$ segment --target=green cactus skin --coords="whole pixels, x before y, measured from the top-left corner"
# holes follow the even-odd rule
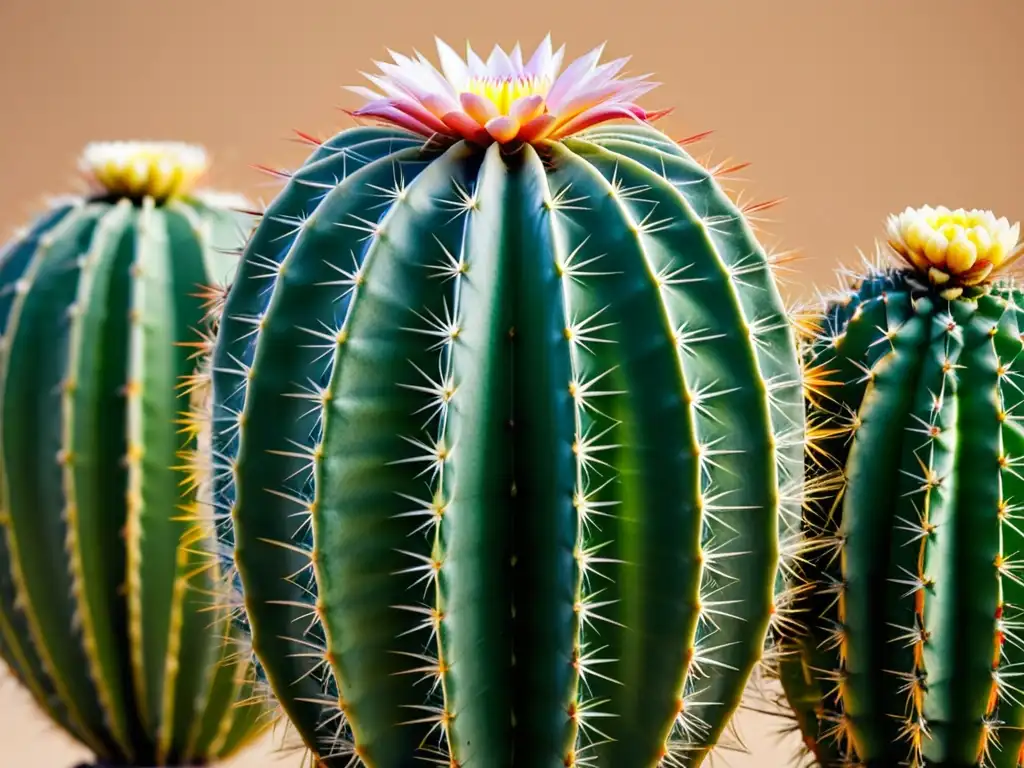
[[[1024,589],[1017,571],[1024,540],[1017,510],[1024,493],[1020,462],[1024,447],[1019,411],[1024,395],[1016,365],[1023,348],[1022,294],[1004,282],[977,299],[944,300],[900,271],[874,267],[844,299],[828,305],[820,337],[809,347],[810,365],[833,382],[809,402],[809,431],[822,434],[809,467],[809,497],[804,527],[812,548],[798,572],[803,591],[795,609],[808,631],[787,641],[790,653],[781,666],[782,685],[815,761],[822,766],[1017,767],[1024,756],[1024,702],[1017,671],[1024,657],[1020,634]]]
[[[719,740],[762,653],[773,613],[783,511],[799,522],[804,418],[796,343],[765,254],[744,217],[709,173],[674,142],[647,125],[597,128],[561,142],[506,151],[459,142],[439,147],[394,127],[356,127],[318,146],[268,209],[250,240],[226,304],[212,363],[216,454],[224,460],[214,489],[225,543],[233,546],[255,653],[280,704],[322,765],[406,768],[427,761],[464,768],[698,765]]]
[[[214,529],[189,520],[198,510],[198,492],[181,463],[198,438],[183,433],[178,419],[190,406],[179,379],[194,372],[198,360],[186,344],[211,331],[198,289],[230,277],[246,233],[252,218],[192,197],[130,200],[94,196],[60,201],[8,244],[0,259],[0,511],[0,655],[45,713],[107,765],[202,765],[233,753],[262,729],[262,705],[236,706],[253,695],[252,665],[242,637],[231,624],[226,600],[215,590],[220,564],[211,557]]]

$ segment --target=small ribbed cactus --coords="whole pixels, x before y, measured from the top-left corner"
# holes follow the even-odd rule
[[[209,504],[199,496],[208,485],[198,442],[209,434],[181,418],[209,392],[186,393],[181,378],[196,374],[199,348],[214,330],[202,297],[209,286],[231,278],[252,217],[225,208],[226,199],[190,191],[206,164],[203,150],[186,144],[129,142],[89,145],[81,166],[92,187],[86,196],[60,200],[9,243],[0,258],[0,471],[0,652],[14,675],[58,725],[110,766],[204,765],[235,752],[262,728],[263,705],[240,706],[252,696],[251,654],[230,621],[229,598],[213,588],[220,583]]]
[[[808,464],[808,503],[804,524],[807,552],[799,569],[797,617],[806,630],[786,641],[791,655],[781,664],[782,683],[811,755],[820,766],[1017,767],[1024,761],[1024,694],[1020,680],[1024,651],[1024,584],[1022,580],[1024,477],[1023,385],[1024,296],[1008,281],[997,279],[1023,250],[1016,247],[1019,228],[987,212],[924,207],[889,219],[889,246],[906,262],[892,267],[877,261],[822,310],[820,334],[807,350],[818,387],[807,403],[813,447]]]
[[[560,70],[562,55],[546,39],[529,61],[495,48],[486,64],[469,49],[468,62],[439,42],[443,75],[424,59],[397,55],[373,81],[385,95],[357,88],[372,101],[355,113],[386,124],[343,131],[317,147],[269,207],[250,240],[226,304],[213,362],[217,509],[237,567],[254,649],[271,688],[312,754],[326,766],[408,768],[425,761],[460,768],[634,767],[698,765],[722,737],[762,651],[774,610],[783,512],[799,518],[804,417],[796,338],[773,281],[770,258],[714,176],[661,132],[632,100],[653,86],[644,77],[617,79],[625,60],[599,64],[599,48]],[[632,123],[592,127],[623,116]]]

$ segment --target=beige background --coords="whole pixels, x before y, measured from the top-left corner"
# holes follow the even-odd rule
[[[806,297],[815,283],[829,282],[837,262],[873,245],[888,212],[923,203],[990,208],[1014,221],[1024,217],[1024,43],[1024,3],[1019,0],[575,0],[500,0],[496,2],[413,0],[179,0],[163,3],[129,0],[0,0],[0,230],[24,223],[47,195],[66,191],[75,180],[74,163],[82,144],[95,139],[168,138],[203,142],[215,156],[211,184],[269,198],[275,191],[248,164],[295,166],[305,150],[287,140],[292,127],[324,135],[350,124],[334,107],[356,104],[339,86],[361,82],[358,72],[392,48],[405,53],[416,47],[432,57],[434,33],[459,48],[468,37],[482,54],[493,44],[534,46],[547,31],[574,56],[607,39],[607,56],[633,54],[632,72],[653,71],[664,85],[645,99],[649,107],[676,106],[662,126],[676,137],[714,128],[716,133],[699,151],[753,162],[744,194],[754,198],[788,198],[774,213],[773,241],[807,255],[789,293]],[[9,679],[0,686],[0,768],[63,768],[84,756],[44,722]],[[793,747],[765,733],[775,725],[745,716],[742,723],[754,756],[729,760],[735,767],[788,768]],[[294,756],[275,763],[258,750],[235,764],[297,766]]]

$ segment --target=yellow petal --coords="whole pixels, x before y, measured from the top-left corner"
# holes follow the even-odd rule
[[[968,233],[969,238],[977,247],[979,254],[985,254],[992,245],[993,239],[988,230],[984,226],[976,225]]]
[[[959,274],[968,270],[973,266],[977,258],[977,247],[973,244],[961,230],[952,240],[946,250],[946,263],[949,270],[955,274]]]
[[[932,234],[926,243],[924,249],[924,253],[931,263],[937,265],[943,265],[945,262],[945,253],[948,246],[948,240],[941,233],[937,232]]]
[[[986,258],[995,266],[999,266],[1004,260],[1007,254],[1007,250],[1002,242],[998,240],[991,244],[987,252]]]
[[[930,230],[923,222],[915,220],[905,230],[905,234],[904,238],[908,246],[915,251],[923,250],[931,234]]]

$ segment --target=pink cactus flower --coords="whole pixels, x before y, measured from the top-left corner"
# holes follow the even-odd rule
[[[629,57],[598,64],[604,46],[599,46],[562,69],[564,46],[554,52],[548,35],[525,64],[518,43],[509,54],[496,45],[485,63],[468,45],[465,60],[440,39],[436,40],[441,67],[440,71],[417,51],[414,58],[389,51],[394,63],[376,62],[379,74],[363,74],[378,90],[353,85],[347,88],[368,101],[350,114],[394,124],[428,137],[440,135],[481,144],[521,142],[532,143],[562,139],[597,124],[625,117],[647,123],[668,112],[647,112],[634,102],[659,84],[648,80],[649,75],[618,78]]]

